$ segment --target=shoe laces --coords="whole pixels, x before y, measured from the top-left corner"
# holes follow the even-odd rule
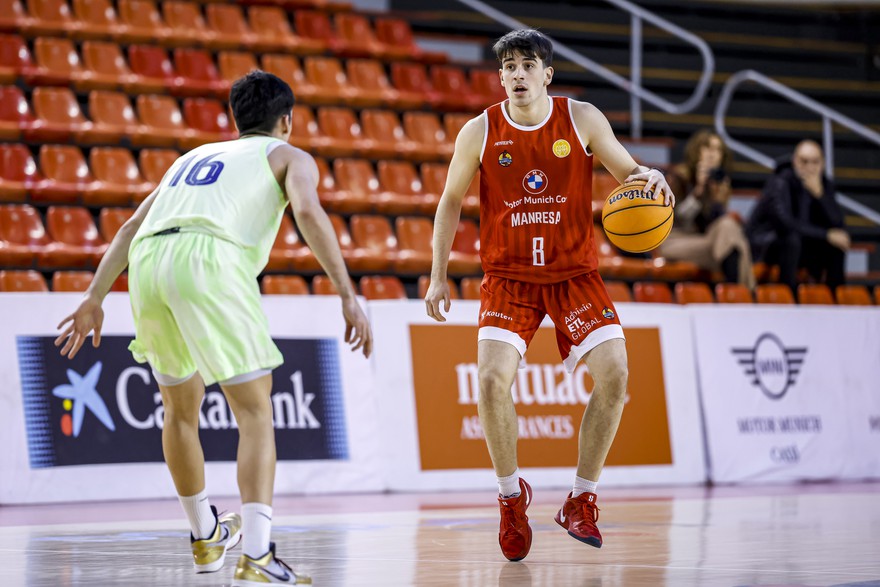
[[[519,522],[522,522],[525,516],[525,512],[519,507],[507,505],[501,508],[502,523],[503,522],[507,528],[516,528]]]
[[[599,508],[595,504],[588,501],[584,501],[581,503],[582,511],[583,515],[585,519],[591,519],[594,524],[598,521],[599,513]]]

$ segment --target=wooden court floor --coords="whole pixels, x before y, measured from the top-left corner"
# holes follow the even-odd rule
[[[285,497],[276,500],[274,537],[280,555],[299,570],[310,572],[317,586],[545,586],[564,587],[661,586],[776,587],[817,586],[880,587],[880,483],[719,488],[600,489],[600,526],[606,542],[602,549],[595,549],[573,540],[551,520],[566,490],[537,490],[529,513],[534,533],[532,552],[522,563],[505,562],[497,546],[498,511],[491,492],[474,493]],[[186,524],[175,500],[151,502],[118,502],[107,504],[0,507],[0,587],[131,586],[229,586],[238,548],[218,574],[193,575]],[[232,499],[217,499],[220,509],[234,507]]]

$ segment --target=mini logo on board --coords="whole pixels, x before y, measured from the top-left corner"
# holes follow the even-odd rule
[[[796,381],[804,362],[808,347],[792,347],[784,345],[778,337],[771,333],[764,333],[758,337],[754,347],[731,348],[731,351],[754,386],[759,387],[768,398],[776,400],[781,399]]]
[[[498,162],[502,167],[506,167],[512,164],[512,157],[509,152],[505,150],[499,155]]]
[[[523,186],[526,191],[534,195],[542,193],[546,188],[548,184],[548,179],[545,173],[539,170],[532,170],[525,175],[523,182]]]
[[[564,139],[560,139],[555,141],[552,147],[553,152],[556,157],[560,158],[564,158],[568,156],[571,152],[571,148],[570,143]]]

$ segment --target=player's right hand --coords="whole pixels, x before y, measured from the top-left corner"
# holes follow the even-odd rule
[[[448,284],[445,280],[441,281],[436,281],[432,279],[425,297],[427,315],[435,320],[439,322],[445,322],[446,318],[442,314],[440,310],[440,302],[444,302],[443,311],[448,313],[451,306],[450,292]]]
[[[349,299],[343,299],[343,314],[346,324],[345,342],[352,345],[352,352],[362,348],[365,357],[369,359],[372,349],[372,334],[370,324],[365,314],[356,299],[352,297]]]
[[[56,339],[54,343],[57,348],[64,342],[64,347],[60,350],[61,355],[73,359],[85,341],[89,333],[94,331],[92,344],[95,349],[100,345],[101,333],[104,315],[100,301],[90,296],[86,296],[75,311],[66,317],[56,328],[60,329],[67,325],[64,331]]]

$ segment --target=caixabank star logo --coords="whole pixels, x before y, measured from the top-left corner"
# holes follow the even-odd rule
[[[84,418],[87,410],[92,414],[109,430],[115,431],[115,425],[105,403],[97,391],[97,387],[103,364],[98,360],[83,377],[71,368],[67,370],[68,383],[57,386],[51,391],[54,396],[62,399],[65,412],[60,419],[60,429],[64,435],[78,437],[82,428]]]

